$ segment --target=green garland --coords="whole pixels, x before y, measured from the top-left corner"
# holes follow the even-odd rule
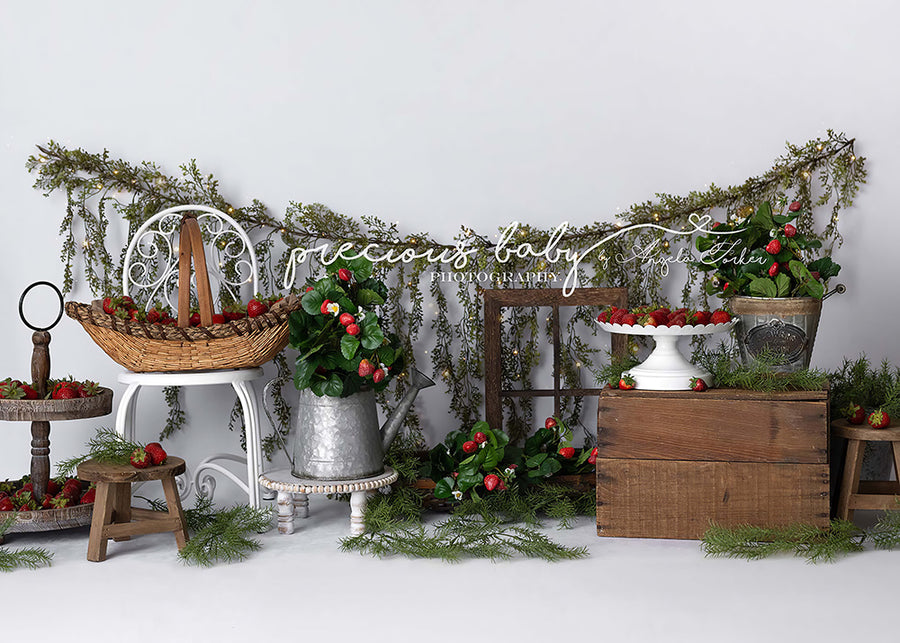
[[[132,164],[103,153],[69,150],[51,141],[26,163],[29,171],[36,174],[35,187],[49,195],[58,191],[66,194],[66,212],[60,227],[65,291],[73,288],[75,260],[80,253],[87,282],[94,293],[118,291],[123,256],[106,247],[106,233],[112,213],[127,221],[129,237],[151,214],[171,205],[190,203],[210,205],[231,214],[256,240],[263,288],[272,293],[285,269],[290,248],[311,248],[324,241],[332,244],[351,243],[358,247],[377,242],[383,251],[451,249],[465,239],[479,250],[465,270],[490,274],[547,272],[555,268],[540,257],[512,258],[501,266],[492,255],[496,245],[488,233],[463,228],[451,244],[422,233],[401,234],[396,225],[371,216],[349,218],[319,204],[291,203],[282,220],[271,216],[259,200],[241,208],[226,201],[212,175],[203,175],[194,161],[181,167],[181,179],[169,176],[153,163]],[[644,223],[685,230],[692,216],[720,210],[732,218],[765,200],[780,203],[796,199],[814,206],[830,206],[830,218],[816,236],[831,245],[840,243],[839,214],[851,204],[866,175],[864,159],[855,154],[854,140],[828,130],[827,136],[799,146],[788,144],[786,154],[776,159],[771,169],[736,186],[689,192],[688,196],[656,195],[656,199],[633,205],[613,222],[598,222],[566,231],[558,246],[583,251],[621,228]],[[379,264],[380,276],[390,287],[390,297],[383,309],[391,327],[402,339],[410,366],[416,361],[412,350],[427,323],[437,337],[429,350],[432,370],[443,382],[450,399],[450,409],[461,427],[470,426],[481,416],[483,365],[482,285],[465,280],[445,282],[431,276],[461,272],[451,266],[438,266],[421,258],[409,263]],[[581,262],[579,283],[592,286],[628,286],[632,306],[650,300],[661,301],[662,275],[639,262],[624,263],[608,259],[635,246],[655,246],[663,258],[691,249],[691,237],[666,238],[663,230],[636,226]],[[503,388],[530,383],[550,334],[537,309],[513,309],[503,331]],[[561,362],[564,388],[580,388],[586,365],[590,368],[596,354],[584,337],[596,331],[592,311],[580,308],[567,323]],[[533,425],[531,405],[507,400],[505,426],[515,439],[527,434]],[[553,232],[522,225],[514,241],[543,249]],[[683,291],[684,303],[706,304],[696,271],[690,270]],[[422,443],[418,417],[412,412],[406,417],[407,439],[413,444]],[[382,403],[402,396],[407,384],[399,377]],[[577,416],[579,400],[566,400],[563,417]],[[314,258],[309,265],[310,274],[318,275],[321,267]],[[490,287],[516,287],[498,278]],[[812,220],[800,224],[813,231]],[[276,241],[284,251],[276,256]]]

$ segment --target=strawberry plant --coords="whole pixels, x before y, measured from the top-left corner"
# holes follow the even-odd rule
[[[792,202],[783,213],[775,213],[768,201],[761,204],[756,212],[738,222],[716,225],[707,235],[697,238],[696,247],[700,254],[700,260],[692,264],[696,269],[713,274],[706,284],[707,293],[726,298],[736,295],[763,297],[824,297],[827,280],[839,273],[841,267],[826,256],[813,259],[814,254],[822,247],[822,241],[813,234],[802,234],[792,222],[804,213],[801,202]]]
[[[332,272],[325,277],[309,284],[301,300],[301,308],[290,315],[290,345],[300,353],[296,360],[294,383],[298,389],[310,389],[318,396],[346,397],[366,386],[380,392],[387,386],[391,377],[403,368],[399,339],[383,329],[377,310],[387,296],[387,286],[372,276],[373,264],[362,257],[351,261],[337,260],[331,266]]]

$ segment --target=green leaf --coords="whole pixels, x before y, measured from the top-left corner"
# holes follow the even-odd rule
[[[769,202],[764,202],[759,207],[751,219],[751,224],[757,227],[769,230],[775,226],[771,206]]]
[[[364,257],[357,257],[349,262],[349,267],[358,283],[368,279],[372,276],[373,268],[373,263]]]
[[[294,376],[294,381],[295,387],[299,390],[303,390],[309,387],[317,366],[317,362],[309,360],[304,360],[297,358]]]
[[[360,306],[365,307],[369,307],[377,305],[382,305],[384,302],[384,298],[373,290],[362,288],[357,293],[357,300]]]
[[[540,473],[545,477],[549,477],[558,472],[562,467],[561,463],[555,458],[548,458],[540,465]]]
[[[389,367],[394,363],[395,359],[396,352],[391,346],[387,345],[379,346],[377,350],[378,357],[380,362]]]
[[[777,288],[775,282],[768,278],[758,278],[752,280],[750,283],[750,293],[752,296],[763,297],[777,297]]]
[[[486,456],[483,465],[483,469],[486,471],[491,471],[502,461],[504,454],[504,448],[485,448]]]
[[[340,397],[343,391],[343,382],[341,378],[338,374],[334,373],[330,377],[325,383],[323,390],[324,394],[331,397]]]
[[[833,261],[830,257],[822,257],[808,264],[808,269],[812,272],[814,271],[819,272],[820,276],[823,280],[827,280],[838,275],[840,271],[841,266]]]
[[[773,215],[774,222],[780,226],[784,226],[785,224],[789,223],[795,219],[800,215],[799,211],[788,215]]]
[[[344,358],[348,360],[352,360],[361,342],[355,336],[345,333],[340,342],[341,352]]]
[[[442,499],[451,498],[454,484],[453,478],[448,476],[443,478],[437,482],[433,493],[436,498]]]
[[[321,314],[321,306],[325,299],[325,298],[317,289],[304,294],[301,299],[301,304],[304,311],[311,315],[317,315]]]
[[[527,467],[535,469],[539,468],[548,457],[548,453],[540,453],[526,458],[525,463]]]
[[[344,295],[339,298],[337,302],[340,307],[340,311],[343,313],[357,314],[358,310],[357,306],[345,295]]]
[[[361,343],[364,348],[368,350],[373,350],[381,346],[385,338],[381,330],[378,326],[372,326],[364,329],[361,333]]]
[[[790,277],[782,272],[775,277],[775,283],[777,292],[776,297],[785,297],[789,295],[791,284]]]

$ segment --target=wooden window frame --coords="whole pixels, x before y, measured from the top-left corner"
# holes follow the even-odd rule
[[[554,397],[554,416],[561,413],[561,397],[580,397],[598,395],[602,389],[596,388],[566,389],[560,388],[560,308],[576,306],[612,306],[625,307],[627,303],[627,288],[578,288],[568,296],[564,296],[562,289],[484,289],[485,396],[485,407],[486,419],[492,429],[502,429],[503,419],[502,398],[523,398]],[[501,321],[502,309],[515,307],[550,307],[553,356],[553,389],[505,390],[501,388],[502,378],[501,345]],[[611,334],[611,351],[613,355],[624,356],[626,349],[626,335]]]

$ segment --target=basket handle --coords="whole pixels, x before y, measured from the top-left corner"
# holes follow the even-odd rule
[[[178,309],[178,327],[186,327],[190,326],[190,280],[192,255],[195,265],[195,277],[199,310],[202,326],[212,325],[212,296],[201,232],[195,217],[186,213],[182,219],[179,244]]]

